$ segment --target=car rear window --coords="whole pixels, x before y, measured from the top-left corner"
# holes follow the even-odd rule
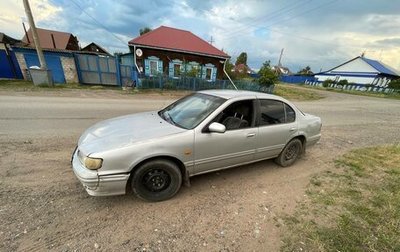
[[[278,124],[294,122],[295,120],[295,112],[290,106],[283,102],[275,100],[270,100],[264,99],[266,100],[260,100],[260,113],[259,126]]]

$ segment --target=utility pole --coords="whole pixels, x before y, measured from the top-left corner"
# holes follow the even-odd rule
[[[44,70],[47,70],[47,66],[40,43],[36,28],[32,14],[30,6],[28,0],[23,0],[25,10],[32,33],[33,39],[35,45],[39,60],[40,64],[40,68]]]
[[[281,62],[284,50],[284,48],[282,48],[279,59],[278,64],[279,67],[283,67],[282,66]]]

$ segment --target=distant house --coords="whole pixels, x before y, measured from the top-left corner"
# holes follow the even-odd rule
[[[41,47],[45,49],[57,49],[77,51],[80,49],[77,37],[70,33],[50,30],[45,29],[37,28],[37,31]],[[30,28],[21,41],[27,44],[31,47],[35,47],[31,30]]]
[[[291,75],[292,73],[288,67],[281,66],[277,65],[279,66],[275,66],[271,67],[272,70],[279,75]]]
[[[155,76],[159,74],[167,75],[172,78],[179,78],[185,74],[190,75],[211,81],[223,78],[223,64],[230,56],[210,44],[192,33],[188,31],[164,26],[160,27],[131,40],[128,44],[134,55],[139,70],[147,76]]]
[[[0,78],[5,78],[22,79],[22,74],[17,60],[15,54],[10,46],[22,44],[21,43],[21,41],[8,36],[5,34],[0,32]]]
[[[346,62],[327,71],[315,74],[315,77],[319,83],[329,79],[337,82],[341,80],[346,80],[350,83],[361,84],[370,84],[381,87],[386,87],[389,82],[393,79],[396,79],[400,77],[400,74],[396,70],[385,64],[379,61],[366,58],[362,56],[358,56]]]
[[[81,49],[80,51],[87,52],[93,52],[97,54],[101,54],[111,56],[111,54],[109,52],[99,45],[93,42],[89,44]]]

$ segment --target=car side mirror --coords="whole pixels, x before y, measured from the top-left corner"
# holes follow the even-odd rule
[[[210,124],[208,128],[209,130],[209,132],[219,133],[223,133],[227,130],[226,129],[225,125],[224,125],[220,123],[214,122]]]

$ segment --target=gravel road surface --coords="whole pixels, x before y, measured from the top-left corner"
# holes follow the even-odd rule
[[[81,133],[89,126],[103,119],[131,113],[159,109],[177,98],[170,96],[123,95],[110,92],[94,95],[86,89],[55,97],[46,93],[0,92],[0,251],[41,251],[45,250],[66,251],[217,251],[277,251],[281,245],[281,234],[286,231],[281,216],[287,213],[292,213],[297,203],[304,198],[305,188],[313,174],[333,168],[333,159],[350,149],[374,145],[400,143],[400,101],[318,91],[323,93],[327,98],[317,101],[296,103],[303,111],[320,116],[323,121],[323,136],[319,144],[307,150],[306,155],[293,166],[281,169],[271,161],[265,161],[224,171],[194,177],[190,188],[183,187],[173,199],[164,202],[150,203],[139,200],[131,194],[115,197],[89,197],[70,169],[70,156]]]

